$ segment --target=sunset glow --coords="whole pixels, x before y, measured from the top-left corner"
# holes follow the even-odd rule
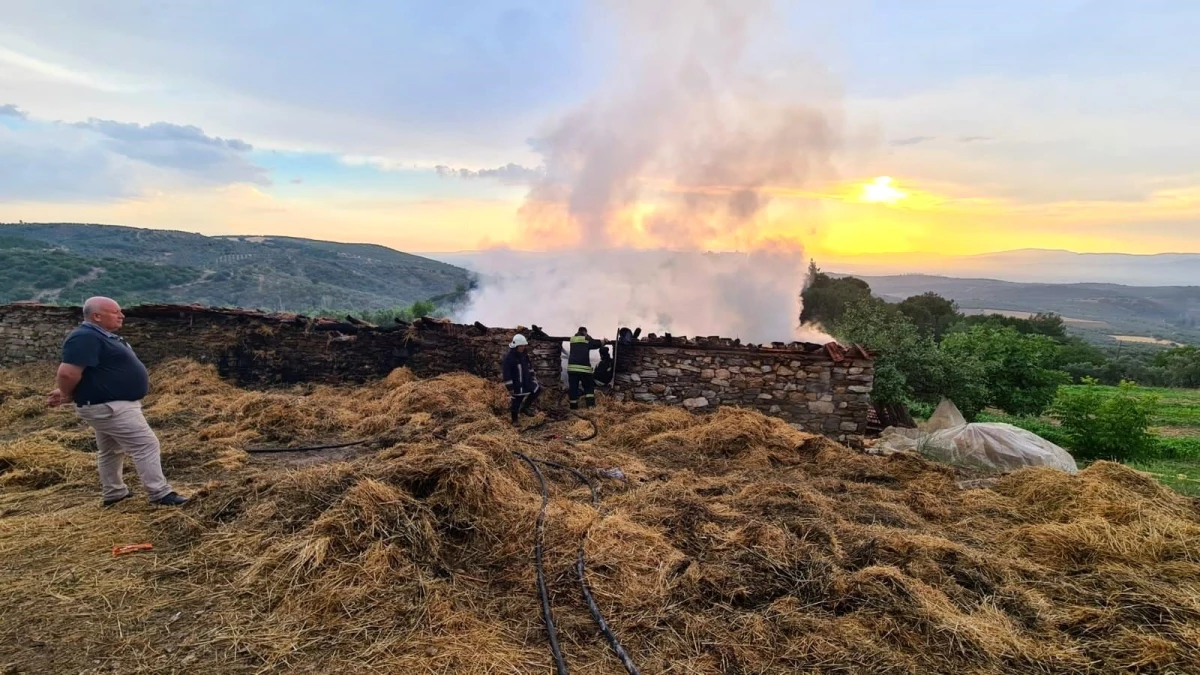
[[[866,203],[872,203],[893,204],[907,197],[907,193],[894,187],[894,182],[892,178],[887,176],[876,177],[872,182],[863,185],[860,200]]]

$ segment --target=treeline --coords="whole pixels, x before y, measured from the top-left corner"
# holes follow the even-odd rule
[[[159,265],[107,258],[90,260],[78,255],[55,250],[34,250],[2,245],[11,242],[0,242],[0,303],[15,302],[51,295],[60,303],[78,303],[93,295],[106,295],[126,304],[146,292],[188,282],[199,277],[200,272],[192,268]]]
[[[954,302],[930,292],[893,304],[873,296],[869,284],[855,277],[831,277],[812,265],[808,286],[803,292],[802,322],[818,323],[842,341],[862,344],[876,355],[876,375],[873,397],[877,402],[907,404],[920,414],[944,398],[951,398],[970,420],[987,406],[1020,416],[1041,415],[1053,404],[1060,385],[1087,380],[1115,386],[1126,380],[1149,386],[1200,387],[1200,349],[1190,346],[1166,350],[1124,350],[1123,354],[1100,348],[1068,334],[1062,318],[1053,314],[1039,314],[1027,319],[997,315],[965,316]]]

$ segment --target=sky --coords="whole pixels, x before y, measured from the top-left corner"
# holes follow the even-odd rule
[[[0,0],[0,222],[94,222],[223,234],[271,234],[378,243],[417,253],[491,248],[617,247],[737,250],[797,244],[819,259],[886,253],[972,254],[1026,248],[1129,253],[1200,251],[1200,48],[1200,4],[1191,0],[1011,0],[1001,3],[948,0],[851,0],[841,3],[770,0],[511,0],[422,2],[281,0],[57,0]]]

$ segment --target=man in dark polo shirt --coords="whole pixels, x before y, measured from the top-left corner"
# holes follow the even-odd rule
[[[130,455],[151,503],[177,507],[188,501],[172,490],[161,469],[159,441],[143,416],[141,402],[149,391],[149,377],[146,369],[125,340],[116,334],[123,324],[124,315],[116,302],[109,298],[95,297],[87,300],[83,306],[84,322],[69,335],[63,345],[63,357],[56,376],[56,388],[49,394],[48,403],[53,407],[73,400],[78,415],[91,426],[96,436],[98,449],[98,466],[104,506],[109,506],[133,496],[123,480],[123,454]]]

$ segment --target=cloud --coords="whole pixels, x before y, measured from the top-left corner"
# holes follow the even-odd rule
[[[253,148],[245,141],[208,136],[198,127],[159,122],[143,126],[135,123],[125,123],[108,120],[90,119],[72,126],[93,131],[105,138],[105,145],[115,153],[154,166],[187,172],[197,179],[218,184],[245,182],[257,184],[269,184],[266,171],[249,160],[247,156]]]
[[[6,104],[4,105],[0,105],[0,117],[9,116],[23,119],[27,117],[27,114],[25,113],[14,104]]]
[[[10,202],[116,200],[138,197],[155,191],[182,190],[238,184],[269,185],[268,172],[250,159],[251,146],[243,141],[206,136],[200,128],[164,123],[142,125],[105,120],[92,119],[81,123],[34,121],[17,129],[0,127],[0,200]]]
[[[528,184],[543,178],[545,174],[544,170],[540,168],[530,168],[510,163],[503,166],[492,169],[471,170],[463,168],[455,169],[445,165],[439,165],[434,168],[439,176],[467,179],[489,179],[496,180],[506,185],[517,185]]]
[[[891,146],[907,146],[916,145],[934,140],[938,137],[928,136],[914,136],[909,138],[898,139],[891,142]]]
[[[981,142],[995,140],[991,137],[987,136],[964,136],[959,138],[959,142],[966,143]]]

